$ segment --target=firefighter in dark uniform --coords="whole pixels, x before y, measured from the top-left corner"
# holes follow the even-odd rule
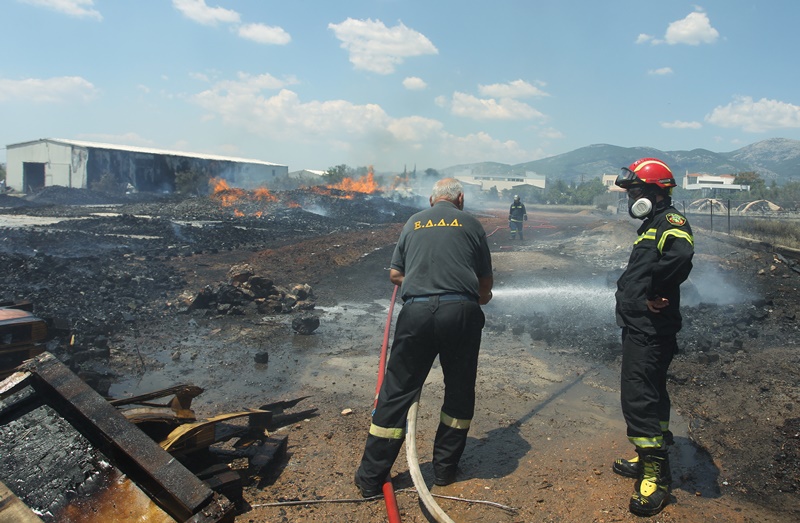
[[[690,275],[694,250],[694,239],[688,220],[672,206],[670,194],[676,183],[669,167],[656,158],[643,158],[624,168],[615,183],[627,191],[629,214],[634,218],[643,220],[626,269],[617,282],[616,301],[616,320],[622,331],[621,405],[627,428],[628,439],[635,446],[637,455],[632,459],[617,459],[613,465],[614,473],[638,479],[628,508],[636,515],[649,516],[657,514],[669,503],[671,476],[667,446],[672,443],[672,434],[669,430],[670,401],[666,386],[668,368],[677,350],[676,336],[682,325],[680,310],[680,286]]]
[[[515,235],[519,233],[519,239],[523,241],[523,221],[527,221],[528,219],[525,206],[521,201],[519,196],[515,195],[509,211],[509,220],[510,238],[515,240]]]
[[[380,390],[360,465],[355,474],[355,482],[364,498],[379,494],[404,441],[407,413],[423,385],[437,355],[444,375],[445,393],[432,453],[435,485],[446,485],[455,481],[457,465],[464,450],[475,405],[475,387],[481,335],[485,320],[481,306],[491,301],[493,281],[491,258],[484,228],[476,218],[463,211],[464,201],[463,187],[456,179],[441,179],[435,184],[430,199],[431,208],[412,215],[402,230],[391,261],[390,280],[399,287],[404,304],[398,316],[388,365]]]

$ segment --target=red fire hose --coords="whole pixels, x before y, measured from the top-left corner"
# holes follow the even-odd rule
[[[395,286],[392,296],[387,317],[380,357],[378,377],[373,408],[377,407],[378,396],[385,374],[387,358],[389,335],[392,319],[394,306],[399,286]],[[382,487],[387,514],[390,523],[400,523],[401,520],[393,486],[391,479],[391,474],[387,474]]]

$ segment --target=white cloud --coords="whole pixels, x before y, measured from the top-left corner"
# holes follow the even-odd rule
[[[408,90],[422,90],[427,88],[427,84],[423,79],[416,77],[407,77],[402,81],[403,86]]]
[[[385,128],[388,118],[382,109],[375,104],[359,105],[343,100],[301,102],[297,94],[283,87],[286,83],[267,74],[253,77],[240,73],[238,81],[221,81],[211,88],[194,96],[194,101],[210,113],[228,124],[265,136],[303,139],[328,133],[362,134],[375,127]],[[279,89],[278,93],[270,97],[261,91]]]
[[[737,96],[729,105],[716,107],[705,119],[709,123],[726,128],[740,128],[747,132],[763,132],[775,129],[787,129],[800,128],[800,106],[776,100],[770,100],[763,98],[755,102],[752,97],[743,96]]]
[[[501,98],[497,100],[492,98],[484,99],[460,92],[455,92],[452,97],[451,110],[452,114],[479,120],[519,120],[539,118],[543,119],[544,115],[526,103],[510,98]]]
[[[546,128],[542,129],[537,133],[539,137],[547,139],[562,139],[566,136],[560,131],[554,128]]]
[[[201,24],[213,26],[219,23],[239,23],[240,17],[238,12],[220,7],[209,7],[204,0],[172,0],[173,6],[185,16],[191,20]]]
[[[392,135],[397,139],[404,142],[420,142],[430,140],[440,134],[443,128],[443,124],[436,120],[418,116],[399,118],[390,122],[387,128]]]
[[[333,30],[336,37],[342,42],[341,47],[349,52],[349,59],[356,69],[360,69],[382,74],[390,74],[395,71],[395,67],[403,62],[405,58],[430,54],[438,54],[438,50],[424,35],[407,27],[402,22],[392,28],[388,28],[379,20],[358,20],[349,18],[340,24],[329,23],[328,27]]]
[[[32,78],[21,80],[0,79],[0,102],[9,101],[16,101],[40,103],[53,103],[73,101],[87,101],[93,98],[98,92],[94,85],[81,77],[56,77],[47,79],[40,79]]]
[[[684,121],[676,120],[672,122],[661,122],[660,125],[662,128],[671,129],[698,129],[702,128],[702,123],[695,121]]]
[[[636,40],[636,44],[640,44],[649,43],[653,45],[665,44],[674,45],[681,44],[690,45],[711,44],[716,42],[719,37],[719,33],[716,29],[712,27],[707,14],[701,11],[696,11],[688,15],[683,19],[675,21],[669,24],[663,40],[644,33],[639,34]]]
[[[259,43],[266,44],[287,45],[291,40],[291,36],[283,29],[279,27],[273,27],[258,23],[241,25],[238,29],[238,33],[240,37]]]
[[[648,71],[649,76],[650,75],[661,76],[669,75],[673,74],[673,70],[669,67],[661,67],[663,68],[653,69]]]
[[[503,84],[479,85],[479,93],[485,96],[500,98],[521,98],[537,96],[549,96],[549,94],[525,81],[519,79],[509,83]]]
[[[450,135],[445,135],[440,147],[442,156],[450,162],[465,163],[484,161],[488,158],[493,158],[506,163],[514,163],[532,160],[533,153],[523,148],[514,140],[502,141],[493,138],[485,132],[480,132],[461,137]]]
[[[665,40],[667,44],[673,45],[677,44],[698,45],[705,43],[708,44],[714,43],[719,37],[719,32],[712,27],[709,19],[705,12],[692,12],[683,19],[673,22],[669,25],[665,35]]]
[[[280,143],[301,144],[306,147],[334,150],[344,155],[355,154],[361,158],[370,154],[375,155],[375,161],[402,162],[410,158],[445,165],[469,161],[483,161],[489,158],[507,162],[529,161],[534,154],[513,141],[499,141],[484,133],[456,136],[447,132],[441,121],[421,116],[391,117],[377,104],[360,105],[344,100],[302,101],[297,93],[281,86],[283,82],[267,74],[256,77],[240,74],[238,79],[220,82],[192,97],[193,101],[208,112],[209,120],[219,120],[229,127]]]
[[[216,92],[236,96],[252,96],[265,89],[272,90],[277,90],[297,82],[293,80],[281,80],[269,74],[253,75],[240,72],[237,76],[237,80],[224,80],[216,83],[212,89]]]
[[[92,9],[94,2],[93,0],[20,0],[24,3],[39,7],[44,7],[65,14],[81,18],[92,18],[98,20],[104,19],[98,10]]]

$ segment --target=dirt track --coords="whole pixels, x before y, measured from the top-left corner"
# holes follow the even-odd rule
[[[111,335],[108,368],[115,376],[110,392],[121,397],[188,380],[206,389],[194,405],[202,416],[309,394],[302,408],[317,407],[319,415],[281,430],[289,436],[289,457],[281,469],[244,492],[249,507],[236,521],[385,521],[383,501],[358,501],[351,477],[362,450],[374,394],[378,358],[392,290],[386,270],[400,223],[385,223],[362,228],[337,229],[277,243],[267,249],[251,245],[223,250],[203,249],[158,261],[181,278],[149,302],[149,320]],[[632,220],[587,212],[533,212],[524,243],[506,238],[505,208],[480,213],[492,243],[497,295],[489,305],[479,373],[478,407],[457,483],[432,490],[436,494],[493,502],[517,509],[513,512],[482,504],[440,499],[439,503],[456,522],[649,521],[626,512],[633,483],[610,472],[612,459],[631,454],[618,404],[618,330],[613,323],[613,292],[608,283],[626,260],[636,226]],[[695,268],[684,311],[683,351],[673,364],[670,383],[674,407],[673,504],[652,521],[798,521],[800,470],[798,403],[800,396],[796,290],[799,275],[767,254],[697,230]],[[283,285],[308,282],[314,290],[321,326],[312,336],[300,336],[290,330],[291,315],[218,316],[201,311],[185,314],[165,305],[181,292],[224,280],[232,264],[246,262]],[[442,390],[439,370],[435,367],[423,392],[417,438],[422,473],[431,486],[430,448]],[[392,472],[403,521],[428,521],[412,487],[404,452]],[[252,363],[254,353],[269,352],[268,365]],[[321,501],[313,504],[273,506],[286,501]]]

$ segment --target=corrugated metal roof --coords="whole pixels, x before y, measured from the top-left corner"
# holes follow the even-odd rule
[[[40,142],[50,142],[89,148],[108,149],[142,153],[197,158],[203,159],[244,163],[249,163],[274,166],[284,166],[286,165],[252,159],[197,153],[174,151],[126,145],[121,145],[66,139],[54,138],[47,139],[42,139],[16,144],[8,145],[7,148],[14,147],[23,146]]]

